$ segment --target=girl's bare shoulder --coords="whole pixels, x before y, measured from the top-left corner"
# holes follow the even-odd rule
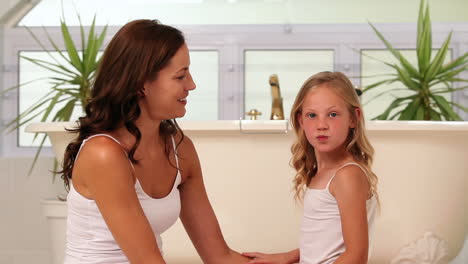
[[[330,187],[330,192],[335,193],[340,192],[350,194],[367,194],[369,189],[369,185],[366,174],[360,167],[353,164],[350,164],[343,167],[337,171],[335,176]]]

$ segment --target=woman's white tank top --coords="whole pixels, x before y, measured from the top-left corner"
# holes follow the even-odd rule
[[[327,184],[325,189],[315,189],[307,188],[304,197],[304,211],[299,243],[300,257],[300,264],[329,264],[334,263],[339,256],[345,251],[345,246],[342,232],[340,212],[335,197],[330,193],[329,188],[331,182],[336,175],[336,171]],[[367,200],[367,214],[369,233],[369,242],[374,221],[376,209],[376,198],[374,196]],[[338,170],[349,165],[356,165],[366,173],[362,167],[356,163],[348,163],[337,169]]]
[[[130,262],[113,237],[102,216],[94,200],[87,199],[75,190],[71,181],[67,200],[68,214],[67,218],[65,264],[126,264]],[[180,194],[178,188],[181,181],[178,158],[176,153],[175,158],[178,171],[173,187],[169,194],[165,198],[155,199],[146,194],[136,178],[135,191],[145,214],[150,224],[156,238],[158,246],[162,255],[162,241],[160,235],[174,224],[177,220],[179,216],[181,207]],[[96,134],[83,141],[80,150],[89,139],[99,136],[105,136],[110,138],[120,144],[121,143],[111,136],[106,134]],[[175,154],[176,148],[174,137],[172,140]]]

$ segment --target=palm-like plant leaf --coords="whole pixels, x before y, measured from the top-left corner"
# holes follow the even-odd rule
[[[451,38],[452,33],[452,31],[444,42],[442,46],[437,53],[435,57],[429,66],[425,75],[425,81],[427,82],[433,79],[437,74],[440,70],[445,59],[448,50],[448,46]]]
[[[418,110],[420,103],[421,98],[417,98],[410,103],[407,106],[402,112],[399,118],[399,120],[409,120],[414,119]]]
[[[59,66],[55,64],[42,60],[28,57],[24,56],[19,56],[22,58],[31,62],[36,65],[48,70],[49,71],[57,73],[63,75],[66,77],[72,78],[76,75],[73,75],[74,73],[67,70],[61,70]],[[55,67],[57,68],[52,68]]]
[[[376,28],[372,23],[369,23],[377,35],[385,45],[387,48],[395,57],[401,64],[409,74],[412,78],[419,78],[419,74],[415,67],[410,64],[407,59],[403,57],[399,51],[393,48],[393,47],[385,38]]]
[[[443,97],[439,95],[431,95],[437,105],[447,120],[462,120],[453,110],[450,106],[449,102]]]
[[[381,92],[369,99],[365,102],[364,101],[363,105],[369,104],[367,103],[371,102],[376,99],[388,94],[392,93],[396,91],[407,91],[407,88],[399,88],[401,89],[396,89],[386,90],[382,92]]]
[[[468,108],[465,107],[456,103],[452,102],[448,102],[449,104],[461,109],[467,112],[468,112]]]
[[[432,49],[432,39],[431,26],[428,6],[424,9],[424,1],[420,1],[420,9],[418,19],[418,26],[417,47],[416,45],[417,52],[419,71],[420,73],[424,74],[429,66],[431,57]]]
[[[465,54],[454,60],[446,65],[443,66],[438,74],[443,74],[458,67],[468,64],[468,53],[465,53]],[[465,69],[467,69],[466,67]]]
[[[62,35],[67,52],[68,55],[71,63],[74,67],[76,69],[81,73],[83,73],[83,67],[82,62],[78,54],[77,49],[66,25],[64,20],[61,20],[60,24],[61,24]]]
[[[394,109],[396,109],[402,105],[406,104],[405,103],[405,101],[413,99],[416,96],[411,96],[407,97],[399,98],[394,99],[394,100],[383,113],[376,117],[375,119],[382,120],[386,120],[390,114]]]

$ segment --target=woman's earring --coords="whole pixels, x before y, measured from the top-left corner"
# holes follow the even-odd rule
[[[146,89],[142,88],[137,91],[137,95],[141,98],[145,97],[144,90]]]

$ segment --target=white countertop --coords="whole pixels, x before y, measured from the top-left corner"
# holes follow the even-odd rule
[[[178,121],[180,127],[185,131],[237,131],[241,130],[245,131],[274,132],[283,132],[290,131],[291,127],[286,120],[220,120],[216,121]],[[366,126],[368,131],[464,131],[468,132],[468,121],[367,121]],[[47,122],[43,123],[30,123],[25,129],[26,132],[52,132],[63,131],[65,127],[69,129],[76,126],[76,122]]]

